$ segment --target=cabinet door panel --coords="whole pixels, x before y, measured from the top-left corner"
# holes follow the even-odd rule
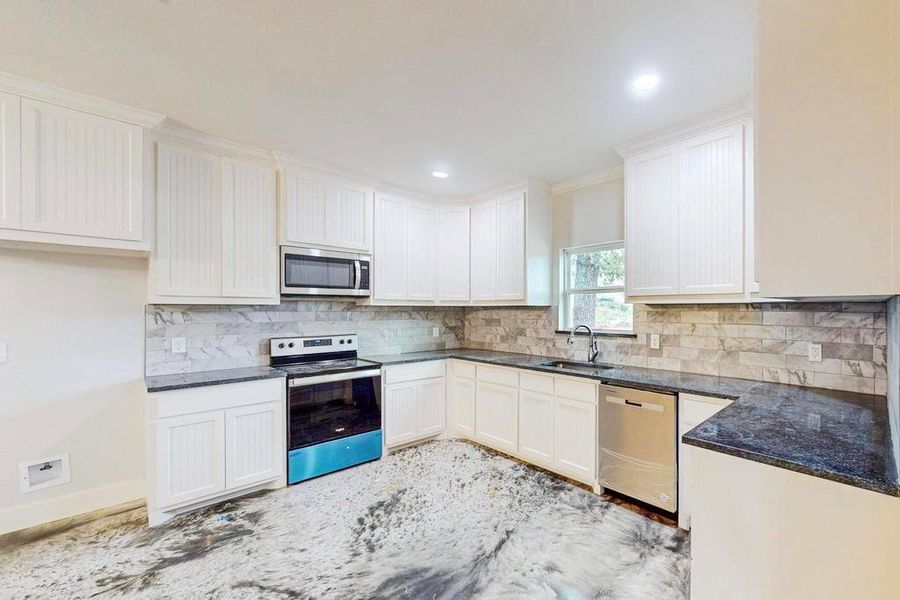
[[[592,403],[556,398],[554,415],[554,446],[555,454],[554,463],[557,471],[585,482],[592,483],[596,480],[596,461],[597,449],[596,406]]]
[[[385,416],[385,443],[388,447],[414,440],[417,436],[418,411],[417,394],[417,386],[416,382],[387,385],[384,404]]]
[[[435,298],[435,211],[434,207],[416,203],[410,203],[407,208],[407,220],[408,242],[406,260],[408,267],[407,300],[430,301]]]
[[[326,218],[326,235],[328,245],[351,249],[370,251],[371,247],[371,194],[342,184],[329,185]]]
[[[469,207],[443,207],[437,209],[437,239],[438,301],[469,301],[470,266]]]
[[[498,200],[497,205],[497,280],[496,298],[500,300],[524,300],[525,285],[525,200],[522,194],[516,195]]]
[[[375,255],[373,259],[373,297],[377,300],[405,300],[407,293],[407,238],[408,234],[407,221],[407,207],[405,201],[397,198],[379,195],[376,199],[375,220]]]
[[[629,158],[626,163],[626,294],[632,296],[678,294],[677,156],[674,146]]]
[[[553,423],[554,413],[554,397],[530,391],[519,390],[519,418],[518,449],[521,456],[527,459],[546,466],[551,466],[553,461],[554,431]]]
[[[143,130],[137,126],[45,103],[23,99],[21,105],[21,227],[26,230],[112,239],[139,241],[143,239]]]
[[[282,215],[284,222],[284,234],[286,243],[323,245],[327,243],[326,223],[327,187],[325,181],[287,169],[283,173],[284,185]]]
[[[224,411],[219,410],[161,419],[156,422],[156,441],[157,489],[159,506],[163,508],[186,503],[223,491],[225,487],[225,456]]]
[[[219,188],[219,162],[217,157],[172,145],[160,144],[158,150],[157,215],[157,241],[154,259],[157,266],[157,293],[161,295],[190,296],[219,296],[222,285],[221,204]]]
[[[506,452],[515,453],[517,449],[518,409],[518,389],[479,381],[476,384],[476,439],[484,444]]]
[[[281,402],[267,402],[248,406],[225,410],[226,448],[226,489],[244,487],[276,479],[282,474],[283,443],[284,433]]]
[[[475,439],[475,417],[476,389],[474,380],[460,377],[455,377],[453,387],[455,413],[456,415],[456,432],[461,436],[471,439]]]
[[[7,228],[16,229],[20,227],[20,174],[20,96],[0,93],[0,228]]]
[[[446,426],[446,379],[442,377],[418,382],[417,386],[418,414],[418,435],[422,437],[442,433]]]
[[[488,202],[472,207],[471,212],[471,301],[490,300],[496,299],[497,289],[497,211],[496,202]]]
[[[274,169],[242,161],[227,159],[223,161],[223,296],[275,298],[277,294],[278,260],[275,233],[276,194]]]
[[[682,143],[679,150],[678,229],[679,251],[679,276],[680,292],[687,294],[724,293],[739,293],[743,291],[743,223],[743,125],[737,125],[698,136]]]

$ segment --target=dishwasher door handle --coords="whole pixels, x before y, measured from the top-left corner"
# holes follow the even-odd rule
[[[634,402],[618,396],[607,395],[605,398],[607,402],[627,407],[649,410],[657,412],[664,412],[664,407],[660,404],[646,402],[644,403]]]

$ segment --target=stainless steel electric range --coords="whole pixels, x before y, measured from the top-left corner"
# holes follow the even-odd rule
[[[338,470],[380,458],[382,453],[380,364],[358,359],[358,337],[354,334],[315,337],[273,338],[270,342],[271,366],[287,372],[287,480],[292,484]]]

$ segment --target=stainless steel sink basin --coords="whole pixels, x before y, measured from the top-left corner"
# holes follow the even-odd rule
[[[552,361],[547,361],[539,363],[542,366],[567,370],[572,370],[590,372],[613,368],[611,366],[584,362],[557,360]]]

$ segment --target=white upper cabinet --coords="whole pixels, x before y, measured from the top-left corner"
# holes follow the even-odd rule
[[[18,229],[20,225],[20,180],[21,176],[20,165],[20,97],[10,94],[0,93],[0,228],[9,228]]]
[[[222,167],[223,233],[223,296],[269,298],[278,286],[278,255],[276,241],[276,205],[275,174],[272,168],[241,160],[223,159]]]
[[[437,297],[438,301],[465,302],[469,301],[470,269],[470,208],[463,206],[443,206],[437,208]]]
[[[620,151],[625,158],[626,232],[626,296],[644,302],[731,302],[752,300],[757,289],[753,277],[752,125],[745,109],[729,111],[665,136],[634,144]]]
[[[435,217],[436,209],[430,204],[414,202],[407,205],[407,263],[408,267],[407,298],[416,301],[431,301],[435,299],[436,276],[435,261],[436,252],[435,243],[436,224]]]
[[[151,260],[151,302],[213,304],[274,304],[279,302],[277,269],[275,165],[222,154],[222,149],[214,146],[207,149],[175,143],[163,142],[158,144],[157,161],[157,212],[156,245]]]
[[[331,248],[367,253],[372,251],[373,194],[367,186],[350,182],[329,174],[293,165],[286,161],[281,170],[280,239],[281,244]]]
[[[408,204],[404,199],[378,194],[375,201],[376,222],[375,245],[373,260],[373,296],[375,300],[383,300],[394,301],[407,299],[407,275],[409,271],[408,250]]]
[[[518,193],[511,196],[502,198],[497,201],[497,230],[496,234],[497,244],[496,254],[497,268],[497,274],[495,295],[497,300],[525,300],[525,193]]]
[[[489,201],[472,206],[471,213],[471,297],[473,302],[495,300],[496,296],[497,274],[497,207],[495,201]]]

